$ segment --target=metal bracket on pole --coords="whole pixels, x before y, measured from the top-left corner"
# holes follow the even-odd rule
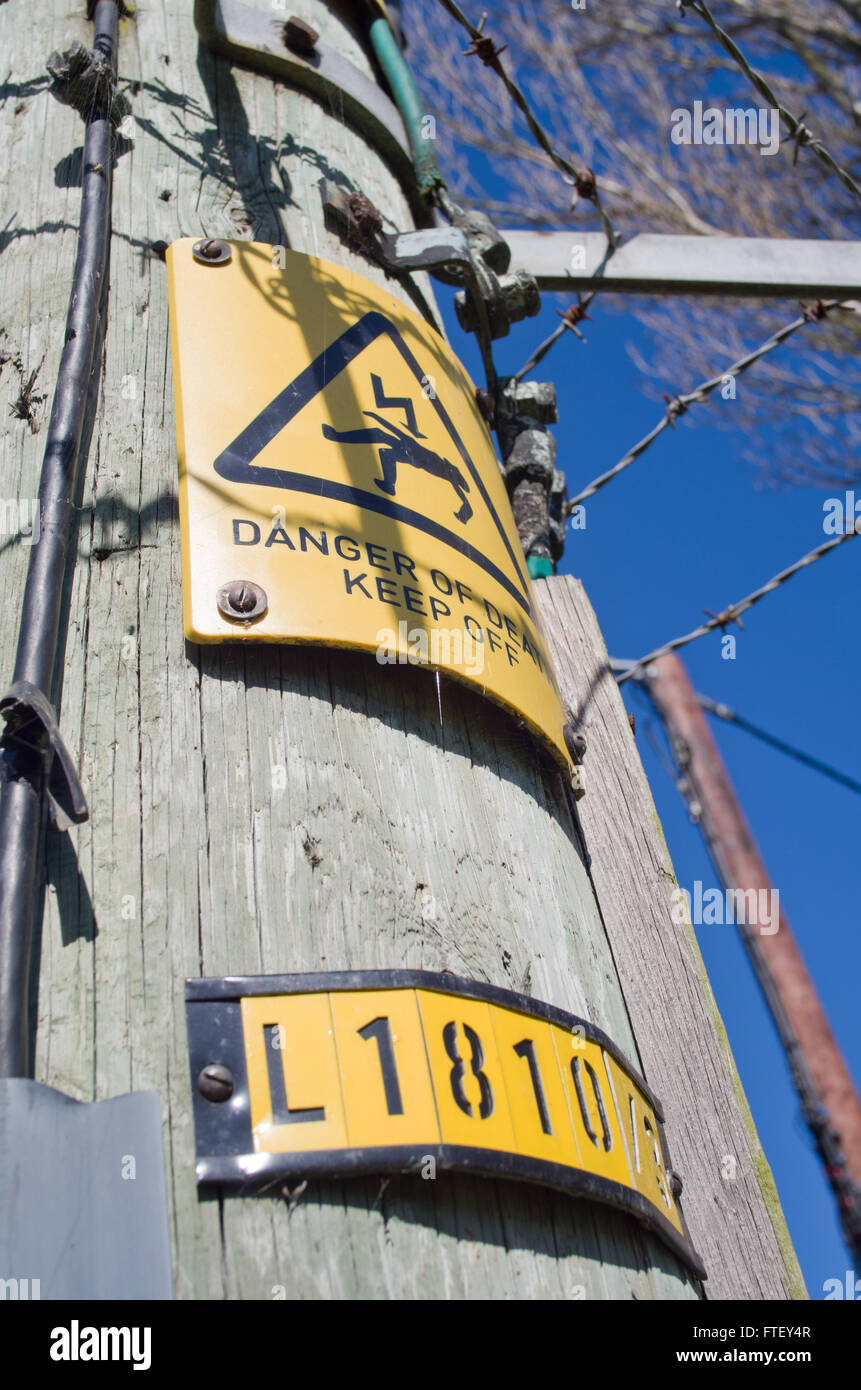
[[[540,301],[534,278],[522,270],[497,275],[490,264],[494,260],[499,264],[498,246],[488,238],[484,227],[443,226],[425,230],[384,234],[379,213],[362,195],[350,194],[324,177],[319,184],[325,212],[337,222],[341,230],[352,231],[381,264],[393,271],[425,270],[447,284],[465,284],[469,289],[459,291],[455,298],[455,307],[461,327],[467,332],[476,332],[479,326],[478,298],[483,299],[491,339],[497,339],[508,334],[511,324],[538,313]]]
[[[360,194],[352,194],[325,176],[318,182],[325,215],[335,222],[340,232],[352,232],[385,268],[400,272],[422,270],[435,275],[445,267],[459,270],[461,277],[468,272],[472,260],[470,243],[466,232],[458,228],[443,226],[391,234],[382,232],[382,220],[373,205]]]
[[[415,204],[414,211],[428,221],[428,212],[418,196],[412,155],[401,113],[377,83],[317,37],[309,38],[301,53],[286,46],[284,21],[235,0],[195,0],[194,21],[199,37],[208,48],[234,62],[283,81],[328,104],[334,93],[344,118],[360,131],[392,168]]]
[[[502,234],[512,249],[512,263],[532,274],[542,290],[568,292],[586,291],[685,294],[757,297],[861,298],[861,241],[843,241],[656,234],[637,234],[607,258],[607,241],[603,234],[567,230],[504,230]]]

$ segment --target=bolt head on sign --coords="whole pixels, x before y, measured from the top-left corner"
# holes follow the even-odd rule
[[[188,640],[317,643],[365,650],[390,664],[426,664],[472,686],[521,717],[570,771],[574,770],[563,733],[565,718],[508,498],[486,421],[476,401],[475,387],[441,336],[412,310],[368,279],[321,259],[253,242],[224,243],[231,257],[215,269],[196,257],[193,238],[176,241],[167,251],[179,463],[184,625]],[[222,596],[240,581],[264,593],[266,606],[251,622],[237,621]]]

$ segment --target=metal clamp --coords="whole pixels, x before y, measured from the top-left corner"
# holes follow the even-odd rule
[[[437,227],[413,231],[387,234],[382,231],[382,220],[373,205],[361,194],[351,194],[325,176],[319,183],[324,211],[338,226],[341,231],[352,232],[384,267],[396,272],[423,270],[451,284],[454,273],[459,276],[457,283],[461,283],[472,268],[471,250],[467,233],[455,227]]]
[[[354,233],[366,251],[388,269],[395,271],[425,270],[444,283],[468,286],[455,295],[455,306],[460,325],[467,332],[480,332],[479,300],[483,303],[491,340],[506,336],[512,323],[539,312],[540,298],[534,277],[521,270],[498,275],[493,267],[507,266],[509,253],[506,243],[487,218],[480,214],[459,214],[454,225],[412,232],[384,233],[379,213],[363,195],[346,191],[325,177],[319,181],[324,210],[345,229]]]
[[[453,205],[455,209],[451,225],[466,234],[473,259],[481,261],[499,276],[508,271],[511,260],[511,250],[504,236],[496,227],[487,215],[477,210],[466,211]],[[457,287],[462,287],[464,283],[462,274],[457,271],[449,273],[443,269],[436,277]]]
[[[11,750],[21,758],[23,765],[19,775],[26,775],[26,761],[35,755],[40,761],[46,790],[50,824],[53,829],[64,830],[72,823],[80,824],[88,819],[88,807],[74,762],[61,734],[54,709],[42,691],[28,681],[17,681],[0,700],[0,714],[7,724],[0,735],[0,748]]]

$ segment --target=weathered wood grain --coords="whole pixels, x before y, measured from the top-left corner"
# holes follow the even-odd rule
[[[580,725],[589,745],[585,765],[588,792],[577,805],[591,874],[647,1079],[664,1104],[674,1166],[684,1178],[683,1202],[692,1237],[709,1270],[709,1298],[764,1299],[804,1296],[804,1286],[788,1235],[771,1173],[760,1145],[690,922],[677,926],[672,917],[676,879],[619,689],[610,669],[597,620],[578,580],[565,576],[536,583],[536,593],[565,701]]]
[[[116,158],[109,318],[98,409],[89,456],[62,674],[62,725],[81,767],[91,819],[71,835],[49,837],[35,1041],[37,1078],[85,1100],[153,1087],[162,1094],[176,1292],[180,1298],[696,1298],[699,1291],[677,1260],[629,1219],[595,1205],[514,1184],[450,1178],[316,1184],[292,1195],[200,1202],[196,1189],[183,997],[186,976],[387,966],[446,969],[527,991],[596,1021],[636,1061],[628,1008],[562,784],[505,716],[459,687],[408,667],[384,667],[360,655],[293,648],[193,647],[182,636],[175,444],[165,270],[151,243],[189,235],[245,235],[330,257],[380,282],[383,274],[349,252],[323,228],[316,182],[321,173],[366,192],[395,227],[410,225],[406,198],[380,161],[329,107],[229,65],[198,48],[188,0],[151,0],[121,26],[120,72],[133,106]],[[10,70],[0,106],[0,146],[5,204],[0,275],[1,325],[50,390],[60,350],[78,210],[74,151],[82,138],[77,116],[48,97],[41,79],[49,49],[91,36],[76,2],[64,0],[33,26],[22,22],[23,0],[0,6],[0,46]],[[3,495],[34,496],[42,437],[6,413],[16,381],[7,365],[2,374]],[[293,9],[371,70],[334,6],[290,0]],[[27,548],[15,541],[2,550],[4,593],[15,597],[23,588]],[[780,1296],[773,1251],[764,1240],[749,1257],[762,1287]],[[15,601],[0,607],[3,659],[12,667]],[[755,1221],[763,1199],[751,1190],[752,1214],[739,1210],[739,1241]]]

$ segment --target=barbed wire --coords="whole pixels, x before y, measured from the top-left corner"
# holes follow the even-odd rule
[[[565,311],[557,310],[562,320],[558,328],[543,341],[524,365],[515,375],[514,380],[520,382],[533,368],[539,364],[554,345],[567,331],[573,332],[579,339],[586,341],[576,324],[589,317],[587,310],[597,293],[594,289],[584,297],[578,295],[578,302]]]
[[[642,671],[660,657],[668,654],[717,629],[723,629],[732,622],[737,623],[741,628],[740,616],[767,595],[780,587],[801,570],[808,567],[861,532],[851,529],[809,552],[799,560],[744,598],[729,606],[719,614],[709,614],[709,621],[688,633],[664,644],[633,663],[611,662],[619,684],[631,679],[638,679]]]
[[[523,115],[532,136],[557,169],[573,182],[575,193],[574,206],[579,196],[594,203],[608,242],[608,252],[615,250],[620,238],[603,205],[594,173],[591,169],[579,169],[553,146],[521,90],[508,74],[500,61],[500,55],[508,46],[497,47],[493,39],[482,31],[488,15],[483,15],[478,26],[473,25],[453,0],[439,0],[440,5],[469,33],[471,45],[465,54],[478,56],[484,65],[491,68],[500,78],[513,101]]]
[[[780,739],[748,721],[724,703],[712,699],[697,692],[696,698],[701,707],[719,719],[733,724],[781,752],[861,795],[861,781],[856,780],[840,770]]]
[[[779,114],[788,127],[795,146],[793,164],[797,161],[799,149],[805,147],[810,149],[822,165],[838,176],[843,185],[857,198],[861,199],[861,188],[846,170],[841,167],[829,152],[804,123],[805,111],[799,119],[794,116],[781,104],[767,80],[753,67],[728,33],[717,23],[705,0],[677,0],[677,7],[684,18],[689,8],[699,15],[711,29],[724,49],[734,60],[758,92]]]
[[[774,333],[768,340],[726,368],[724,372],[701,383],[690,392],[672,397],[664,396],[668,403],[664,416],[652,430],[645,436],[612,468],[597,477],[566,504],[565,515],[570,515],[572,511],[635,462],[666,429],[675,426],[675,420],[693,404],[702,402],[729,377],[740,375],[806,324],[820,321],[834,308],[842,307],[844,301],[832,300],[827,302],[819,301],[805,308],[800,316]]]

